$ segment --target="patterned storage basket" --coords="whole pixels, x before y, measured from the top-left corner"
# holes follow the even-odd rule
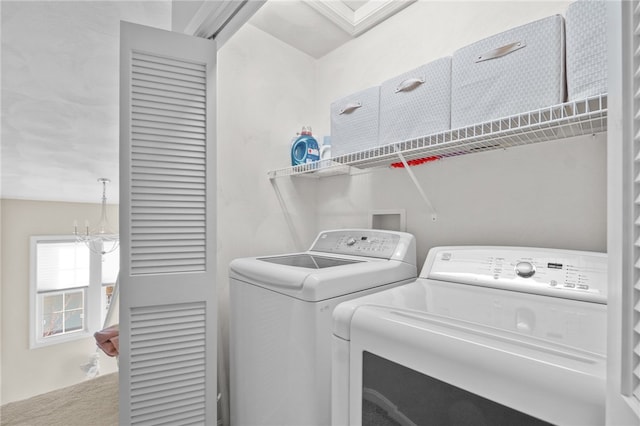
[[[380,88],[380,123],[379,140],[381,145],[412,139],[450,129],[451,71],[451,57],[445,57],[429,63],[384,82]]]
[[[566,12],[566,28],[567,82],[568,100],[584,99],[591,96],[607,93],[607,51],[606,28],[606,5],[604,0],[582,0],[570,4]]]
[[[375,86],[337,100],[331,104],[331,143],[332,157],[337,157],[345,154],[377,147],[378,143],[379,117],[379,98],[380,88]]]
[[[564,102],[565,92],[564,53],[564,18],[558,14],[492,36],[457,50],[452,57],[452,76],[451,125],[453,129],[550,106]]]

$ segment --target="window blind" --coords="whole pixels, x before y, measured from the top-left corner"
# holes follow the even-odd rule
[[[73,242],[38,242],[36,251],[37,261],[36,276],[36,284],[38,292],[61,290],[69,288],[84,287],[89,286],[90,280],[90,252],[86,245]]]

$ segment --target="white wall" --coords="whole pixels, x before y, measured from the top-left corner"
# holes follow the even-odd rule
[[[94,337],[29,350],[30,298],[29,291],[29,251],[30,237],[34,235],[66,235],[71,233],[74,220],[82,221],[86,218],[93,223],[100,218],[100,204],[33,201],[1,199],[1,231],[2,236],[1,248],[2,258],[1,291],[2,295],[0,316],[1,334],[2,404],[26,398],[87,380],[80,366],[89,361],[89,355],[96,352]],[[100,361],[101,375],[117,371],[116,360],[101,353]],[[117,229],[117,206],[109,206],[108,215],[111,225]]]
[[[490,244],[521,245],[606,251],[606,143],[603,134],[448,159],[412,168],[439,215],[435,223],[404,170],[382,169],[361,175],[328,177],[323,179],[283,178],[269,182],[266,171],[288,166],[291,136],[305,123],[313,126],[315,135],[329,134],[329,104],[334,100],[435,59],[452,54],[455,49],[497,32],[563,11],[570,2],[433,2],[419,1],[377,27],[317,61],[247,24],[218,52],[218,225],[219,235],[217,284],[220,304],[221,336],[226,347],[228,302],[228,264],[236,257],[283,253],[307,249],[318,231],[325,229],[369,226],[368,211],[375,209],[406,209],[408,230],[417,236],[419,263],[423,262],[429,247],[450,244]]]
[[[316,187],[312,181],[283,179],[272,185],[266,174],[268,169],[289,166],[290,139],[311,119],[314,100],[313,89],[316,77],[314,60],[251,25],[245,25],[220,49],[218,57],[217,165],[218,179],[218,262],[217,283],[220,311],[219,319],[223,349],[227,352],[228,320],[228,266],[234,258],[260,255],[286,253],[307,248],[316,232]]]
[[[367,226],[369,210],[404,208],[407,213],[407,231],[417,236],[419,264],[423,262],[429,248],[439,245],[480,244],[520,245],[606,251],[606,136],[583,137],[447,159],[412,168],[438,214],[437,222],[432,221],[428,209],[403,169],[385,169],[362,175],[325,178],[318,182],[318,229]],[[510,28],[558,13],[563,14],[569,2],[433,2],[419,1],[355,40],[318,60],[316,116],[320,132],[329,130],[329,105],[335,99],[381,82],[420,65],[453,53],[457,48]]]

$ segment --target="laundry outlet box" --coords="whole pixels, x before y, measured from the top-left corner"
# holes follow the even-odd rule
[[[566,55],[567,91],[569,100],[578,100],[601,94],[607,93],[607,64],[606,7],[605,0],[581,0],[570,4],[566,11]]]
[[[337,157],[346,154],[378,147],[379,113],[379,106],[380,86],[375,86],[342,98],[332,103],[330,108],[331,124],[332,157]]]
[[[451,127],[454,129],[554,105],[564,102],[565,92],[564,54],[565,38],[564,18],[558,14],[505,31],[454,51],[452,58]]]
[[[379,140],[381,145],[408,140],[450,129],[451,73],[451,57],[446,57],[434,61],[402,74],[383,83],[380,88],[380,121]]]

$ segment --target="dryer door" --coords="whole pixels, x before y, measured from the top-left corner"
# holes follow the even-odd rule
[[[349,355],[349,424],[451,425],[468,423],[494,425],[533,424],[565,424],[600,425],[604,423],[605,360],[603,356],[507,331],[431,314],[397,308],[362,306],[353,314]]]

